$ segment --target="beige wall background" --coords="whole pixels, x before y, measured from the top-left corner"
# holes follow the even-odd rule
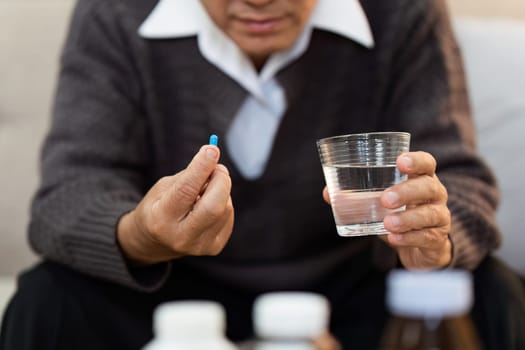
[[[501,17],[519,19],[525,19],[525,0],[448,0],[449,5],[453,14],[455,15],[464,16]]]

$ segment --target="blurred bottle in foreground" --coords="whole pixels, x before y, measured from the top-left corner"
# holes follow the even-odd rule
[[[391,319],[387,325],[381,344],[381,349],[404,350],[478,350],[482,348],[481,344],[469,315],[473,302],[472,278],[468,272],[456,270],[445,270],[429,272],[421,272],[401,270],[395,270],[390,273],[387,280],[387,305],[392,315]]]
[[[321,295],[305,292],[276,292],[261,295],[255,301],[253,311],[254,328],[257,339],[241,345],[241,350],[316,350],[320,347],[315,345],[315,340],[328,333],[330,309],[328,300]]]
[[[224,308],[220,304],[209,301],[179,301],[162,304],[157,307],[154,313],[154,339],[145,346],[142,350],[234,350],[238,348],[225,338],[225,333],[226,321]]]

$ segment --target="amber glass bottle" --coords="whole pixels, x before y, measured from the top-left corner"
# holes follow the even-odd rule
[[[478,350],[482,348],[469,314],[473,301],[472,282],[470,274],[466,271],[452,270],[445,270],[429,272],[397,270],[390,273],[387,282],[387,304],[392,316],[386,327],[381,343],[381,349],[396,350]]]

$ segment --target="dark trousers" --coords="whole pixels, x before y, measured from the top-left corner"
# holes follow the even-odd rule
[[[18,289],[5,314],[0,335],[0,350],[55,349],[139,349],[152,338],[152,314],[155,307],[162,302],[178,299],[209,299],[210,295],[227,308],[228,335],[232,340],[238,341],[251,336],[251,308],[255,295],[217,284],[200,286],[198,281],[191,274],[175,276],[176,282],[168,285],[153,293],[143,293],[85,276],[55,263],[45,262],[20,275]],[[525,292],[521,281],[512,271],[495,258],[487,258],[474,273],[475,304],[471,314],[485,349],[525,349]],[[379,272],[364,279],[359,287],[327,296],[332,300],[332,331],[343,344],[344,349],[372,349],[376,348],[388,317],[384,304],[385,274]]]

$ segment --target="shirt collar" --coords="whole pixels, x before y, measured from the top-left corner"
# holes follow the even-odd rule
[[[199,0],[160,0],[156,6],[139,28],[139,34],[145,38],[178,38],[197,35],[202,27],[207,24],[208,17]],[[356,42],[368,48],[375,46],[369,23],[363,8],[358,0],[319,0],[310,20],[311,26],[336,33]]]

